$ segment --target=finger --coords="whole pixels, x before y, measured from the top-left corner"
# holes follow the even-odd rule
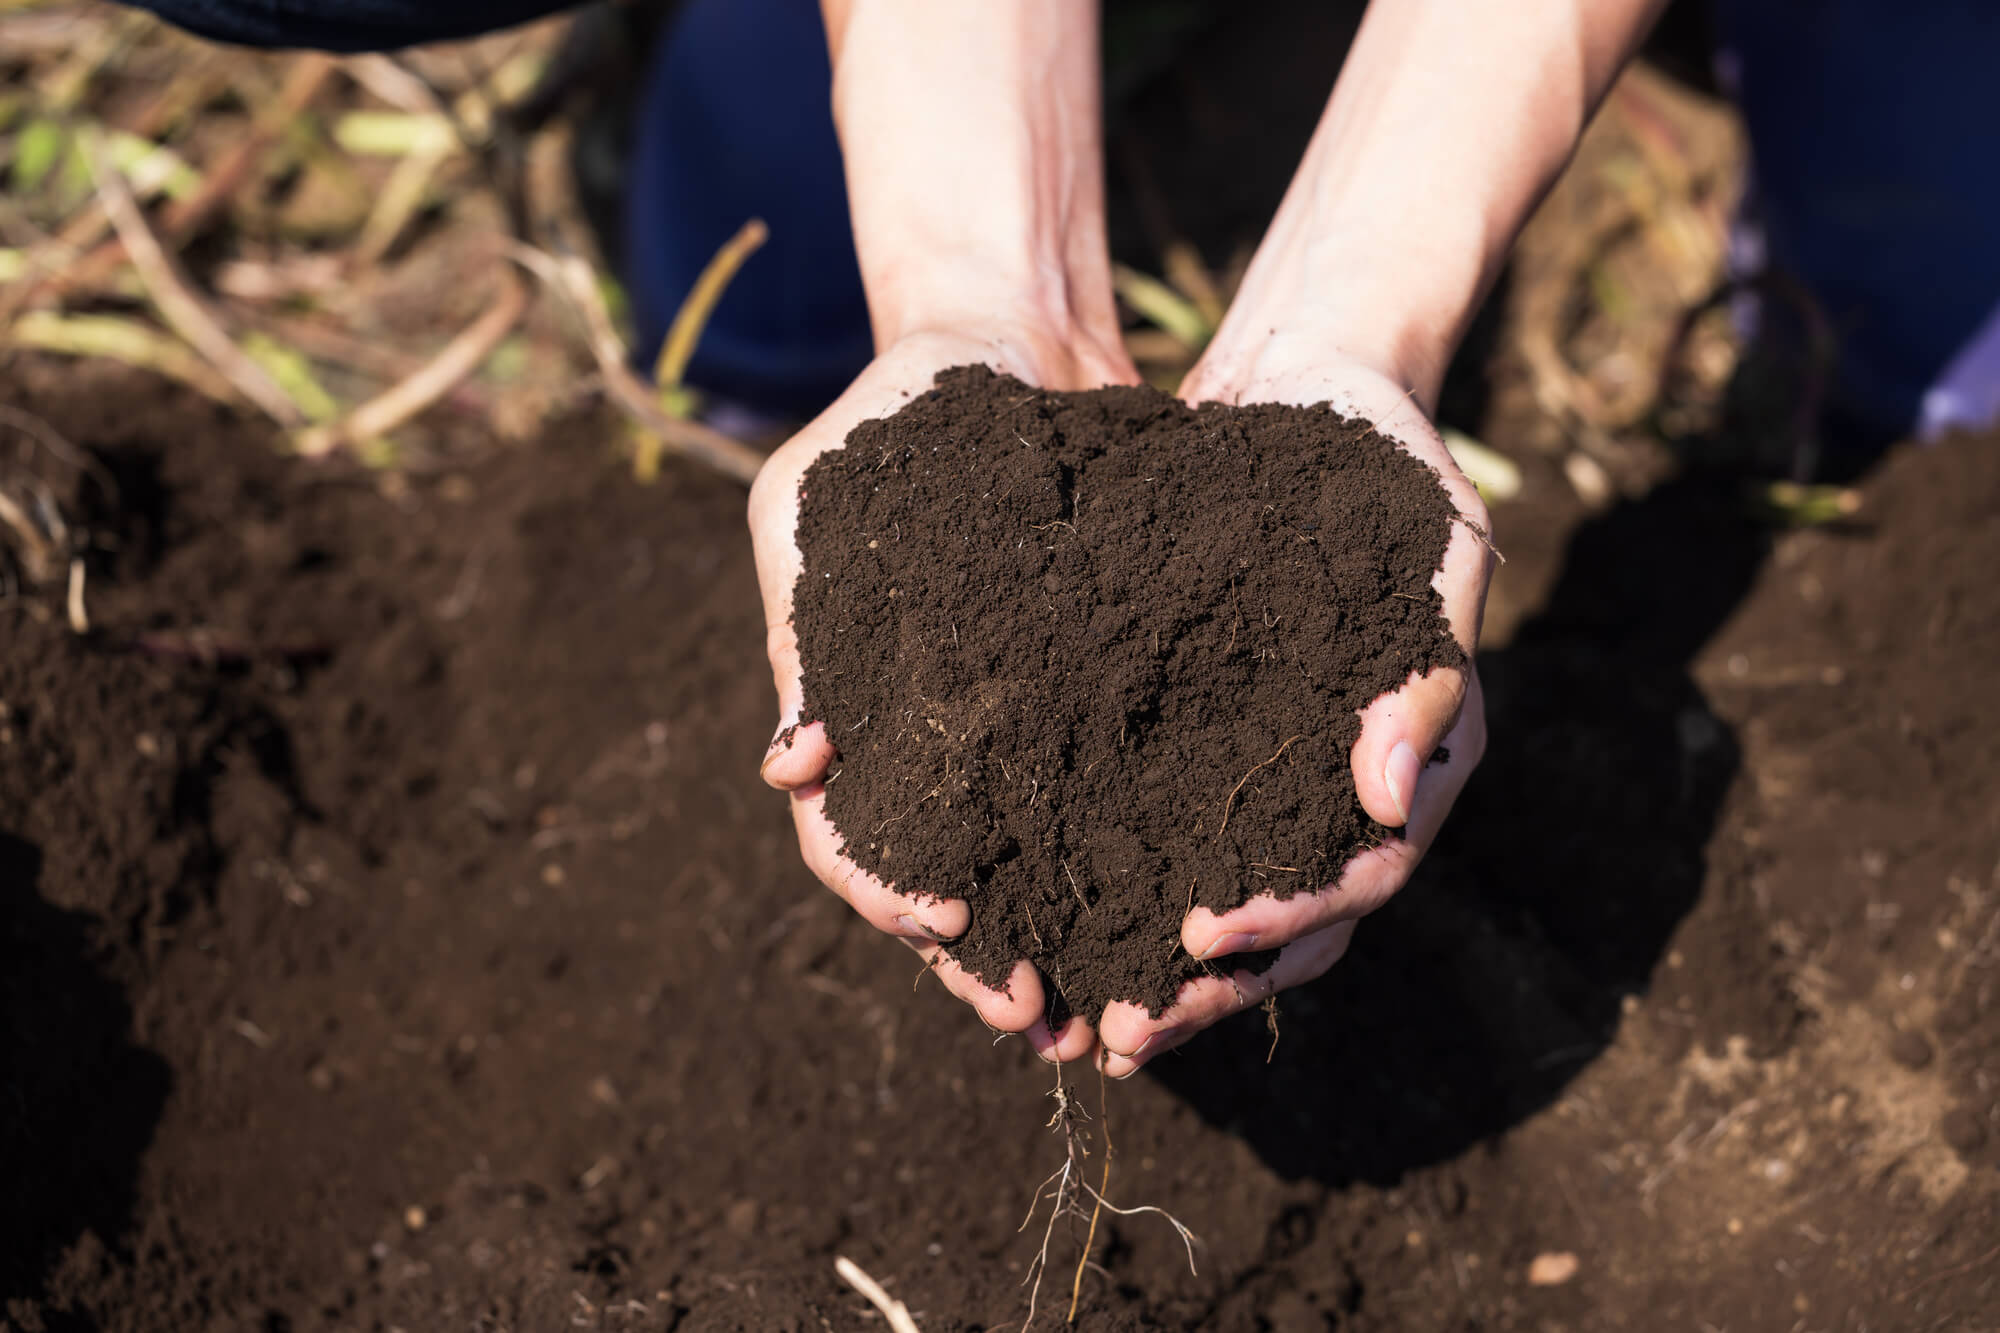
[[[825,814],[825,785],[816,782],[792,793],[791,804],[802,856],[813,873],[873,926],[886,933],[913,940],[953,939],[963,934],[970,925],[970,910],[962,900],[922,901],[899,893],[844,855],[843,840]]]
[[[1482,697],[1476,672],[1470,675],[1470,691],[1456,726],[1443,738],[1448,760],[1428,766],[1419,782],[1410,821],[1400,836],[1361,853],[1345,865],[1334,885],[1282,900],[1264,894],[1220,915],[1201,905],[1193,909],[1181,925],[1182,944],[1191,956],[1205,960],[1284,945],[1342,921],[1353,921],[1380,908],[1408,879],[1428,849],[1485,749],[1486,737]]]
[[[1039,974],[1027,960],[1017,962],[1008,977],[1004,991],[989,987],[947,955],[939,944],[918,945],[919,952],[932,959],[932,970],[949,992],[972,1006],[989,1028],[1011,1034],[1027,1032],[1043,1024],[1045,997]]]
[[[1468,662],[1466,669],[1442,668],[1412,679],[1401,689],[1376,701],[1363,711],[1363,732],[1351,755],[1355,784],[1363,807],[1374,819],[1390,827],[1404,827],[1409,821],[1420,776],[1440,740],[1454,726],[1468,689],[1469,663],[1475,655],[1494,561],[1490,514],[1476,490],[1453,461],[1438,434],[1408,402],[1380,422],[1380,429],[1409,453],[1432,467],[1458,513],[1440,567],[1431,581],[1442,599],[1444,616]]]
[[[1414,676],[1397,692],[1377,699],[1362,711],[1363,730],[1350,755],[1357,795],[1368,814],[1384,825],[1400,829],[1409,823],[1424,766],[1459,716],[1468,688],[1468,673],[1455,668],[1440,668],[1422,677]]]
[[[793,589],[803,562],[795,538],[803,450],[789,446],[767,462],[753,483],[748,514],[767,625],[767,656],[778,698],[780,721],[760,763],[760,774],[773,788],[792,790],[822,778],[836,753],[822,728],[799,728],[803,696],[798,640],[792,621]]]
[[[803,700],[796,632],[788,620],[771,625],[767,632],[767,648],[779,700],[780,722],[760,764],[760,775],[771,787],[789,791],[822,780],[838,753],[821,723],[798,725]]]
[[[1068,1063],[1088,1056],[1097,1046],[1095,1030],[1079,1015],[1074,1015],[1052,1036],[1045,1022],[1039,1022],[1028,1030],[1026,1035],[1032,1049],[1045,1061],[1052,1063]]]
[[[1112,1078],[1125,1078],[1163,1052],[1175,1048],[1218,1020],[1260,1003],[1273,994],[1318,977],[1340,959],[1350,942],[1357,923],[1345,920],[1287,946],[1268,970],[1260,975],[1241,968],[1229,976],[1204,976],[1185,983],[1172,1006],[1155,1019],[1139,1006],[1121,1003],[1108,1006],[1098,1027],[1104,1053],[1104,1072]]]

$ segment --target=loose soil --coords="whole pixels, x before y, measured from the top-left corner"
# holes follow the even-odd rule
[[[429,476],[385,477],[276,459],[269,431],[136,376],[16,358],[6,396],[106,462],[117,497],[37,454],[59,497],[92,528],[88,637],[67,629],[57,588],[0,607],[0,1325],[13,1329],[853,1330],[881,1325],[831,1267],[845,1253],[909,1303],[926,1333],[1017,1328],[1033,1240],[1015,1229],[1062,1147],[1045,1129],[1051,1073],[1022,1044],[990,1035],[800,868],[785,811],[755,776],[773,713],[740,489],[683,470],[638,487],[599,420]],[[1845,525],[1777,536],[1749,522],[1736,481],[1681,478],[1587,518],[1548,466],[1498,515],[1507,554],[1488,620],[1489,753],[1427,865],[1323,982],[1289,993],[1274,1063],[1260,1014],[1231,1021],[1111,1092],[1113,1199],[1168,1207],[1202,1237],[1198,1276],[1157,1218],[1105,1216],[1077,1322],[1083,1330],[1920,1329],[1978,1327],[2000,1303],[2000,720],[1991,680],[2000,634],[2000,438],[1897,454]],[[1055,1243],[1063,1280],[1082,1230]]]
[[[796,609],[805,690],[804,721],[822,721],[841,752],[826,785],[826,809],[852,860],[910,896],[968,901],[972,927],[945,952],[997,987],[1024,957],[1049,978],[1055,1026],[1075,1011],[1095,1022],[1110,1001],[1137,1001],[1159,1014],[1204,966],[1178,945],[1181,921],[1196,903],[1223,912],[1262,892],[1284,897],[1330,885],[1349,858],[1393,835],[1360,808],[1349,762],[1363,707],[1416,674],[1465,662],[1432,585],[1456,514],[1434,471],[1364,424],[1321,406],[1192,407],[1148,386],[1050,394],[982,367],[960,367],[887,418],[863,423],[803,476]],[[1276,954],[1246,955],[1239,964],[1260,971]]]

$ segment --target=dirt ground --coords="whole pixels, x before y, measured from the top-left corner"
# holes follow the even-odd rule
[[[1019,1042],[998,1042],[798,866],[784,809],[754,773],[772,716],[740,489],[682,469],[639,487],[595,420],[574,420],[541,443],[419,478],[278,460],[263,429],[128,371],[23,361],[8,397],[105,461],[120,499],[72,472],[69,494],[105,541],[88,578],[89,636],[66,627],[58,594],[0,608],[0,866],[8,889],[0,968],[7,1098],[0,1102],[0,1324],[10,1328],[821,1330],[880,1324],[831,1267],[845,1253],[885,1282],[930,1332],[1018,1326],[1033,1239],[1015,1230],[1061,1145],[1046,1129],[1052,1077]],[[1201,1237],[1195,1277],[1157,1218],[1107,1218],[1078,1323],[1096,1329],[1976,1329],[2000,1307],[2000,721],[1989,674],[2000,635],[2000,439],[1893,456],[1843,525],[1776,536],[1747,517],[1735,482],[1680,479],[1592,515],[1533,457],[1522,499],[1497,511],[1506,550],[1485,659],[1494,746],[1428,866],[1325,982],[1287,997],[1275,1060],[1254,1014],[1112,1089],[1113,1198],[1168,1207]],[[1535,1286],[1532,1263],[1573,1253],[1574,1277]],[[1060,1286],[1077,1251],[1058,1231]]]
[[[845,1255],[907,1302],[924,1333],[1018,1330],[1037,1237],[1018,1231],[1038,1183],[1061,1163],[1050,1074],[1018,1041],[996,1041],[890,942],[820,889],[799,863],[784,803],[756,779],[775,714],[739,486],[671,462],[656,485],[637,484],[624,422],[581,410],[581,358],[530,343],[551,385],[486,374],[418,423],[397,471],[287,461],[249,414],[106,362],[0,360],[0,404],[42,419],[94,466],[0,424],[0,473],[28,471],[88,531],[87,634],[70,629],[62,588],[0,593],[0,1330],[431,1330],[612,1333],[882,1329],[883,1320],[833,1272]],[[1520,466],[1519,496],[1494,505],[1507,558],[1492,591],[1482,668],[1492,747],[1442,842],[1325,981],[1287,995],[1271,1038],[1256,1012],[1110,1088],[1111,1198],[1169,1209],[1201,1238],[1191,1276],[1177,1237],[1156,1216],[1106,1217],[1076,1326],[1128,1330],[2000,1330],[2000,436],[1896,452],[1861,486],[1859,507],[1803,531],[1754,516],[1740,471],[1686,471],[1663,440],[1706,433],[1734,369],[1724,318],[1696,326],[1661,402],[1654,375],[1680,316],[1714,286],[1742,148],[1725,109],[1639,70],[1620,84],[1476,330],[1442,413]],[[1228,289],[1287,174],[1337,65],[1346,9],[1294,0],[1152,59],[1138,29],[1117,32],[1132,71],[1110,126],[1114,242],[1122,258],[1156,273],[1178,231]],[[413,354],[479,312],[491,253],[443,220],[324,298],[349,337]],[[1038,1330],[1065,1308],[1083,1227],[1058,1227]],[[1773,431],[1678,456],[1783,462],[1792,442]],[[200,282],[255,228],[246,213],[189,256]]]

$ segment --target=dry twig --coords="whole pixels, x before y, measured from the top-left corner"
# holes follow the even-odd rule
[[[860,1267],[844,1256],[837,1256],[834,1266],[838,1275],[867,1299],[882,1313],[893,1333],[921,1333],[904,1303],[889,1296],[885,1289]]]
[[[55,567],[53,548],[47,536],[25,508],[4,490],[0,488],[0,526],[14,533],[19,544],[17,557],[22,575],[28,585],[33,586],[48,582]]]
[[[698,422],[673,418],[661,410],[652,393],[627,366],[626,349],[612,324],[587,263],[577,256],[562,258],[516,242],[508,247],[508,255],[550,286],[572,306],[585,325],[588,345],[612,398],[636,423],[688,458],[748,486],[765,460],[762,454],[730,436]]]
[[[273,379],[230,339],[206,304],[193,292],[152,231],[123,176],[113,164],[100,131],[92,127],[81,131],[80,139],[103,206],[155,307],[169,326],[222,374],[238,392],[288,429],[304,425],[304,415]]]
[[[677,312],[665,338],[655,368],[655,384],[664,391],[678,386],[714,307],[741,266],[768,239],[768,228],[761,219],[751,218],[717,251],[700,275]]]
[[[353,411],[343,421],[303,432],[297,439],[298,452],[309,457],[321,457],[344,445],[356,445],[382,437],[442,398],[480,366],[519,321],[527,306],[527,285],[509,268],[500,270],[501,288],[488,308],[429,361],[411,375]]]
[[[82,557],[72,557],[69,567],[66,606],[68,622],[72,631],[78,635],[89,633],[90,625],[84,597],[86,569]]]
[[[313,99],[336,66],[331,56],[307,53],[293,62],[276,98],[258,112],[253,128],[204,174],[200,188],[164,210],[160,232],[168,244],[178,247],[236,192],[273,143]],[[127,251],[123,235],[87,253],[77,263],[46,280],[58,293],[96,285],[115,269]]]

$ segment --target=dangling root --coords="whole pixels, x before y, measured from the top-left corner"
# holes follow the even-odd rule
[[[1097,1226],[1104,1204],[1103,1191],[1108,1190],[1112,1150],[1108,1119],[1108,1086],[1102,1062],[1098,1066],[1100,1089],[1100,1107],[1099,1122],[1102,1127],[1103,1141],[1103,1160],[1099,1189],[1093,1193],[1097,1202],[1091,1211],[1088,1229],[1073,1278],[1072,1297],[1065,1323],[1074,1323],[1080,1295],[1081,1284],[1091,1251]]]
[[[1107,1199],[1111,1148],[1107,1122],[1104,1132],[1104,1164],[1097,1188],[1080,1177],[1080,1159],[1089,1154],[1078,1125],[1090,1118],[1065,1086],[1059,1064],[1053,1096],[1057,1105],[1048,1122],[1050,1128],[1060,1127],[1065,1141],[1064,1162],[1039,1185],[1019,1230],[1026,1231],[1046,1198],[1051,1204],[1041,1245],[1022,1282],[1030,1285],[1029,1307],[1021,1329],[1023,1333],[1031,1328],[1037,1310],[1040,1285],[1047,1269],[1055,1224],[1064,1215],[1088,1220],[1088,1229],[1074,1278],[1067,1322],[1073,1322],[1080,1300],[1081,1282],[1094,1241],[1099,1217],[1105,1209],[1125,1217],[1152,1212],[1166,1219],[1187,1246],[1191,1273],[1195,1271],[1195,1237],[1190,1229],[1159,1207],[1149,1206],[1122,1208]],[[1100,1063],[1100,1119],[1105,1109],[1107,1087]],[[1087,1194],[1095,1203],[1087,1214],[1081,1205],[1081,1196]]]

